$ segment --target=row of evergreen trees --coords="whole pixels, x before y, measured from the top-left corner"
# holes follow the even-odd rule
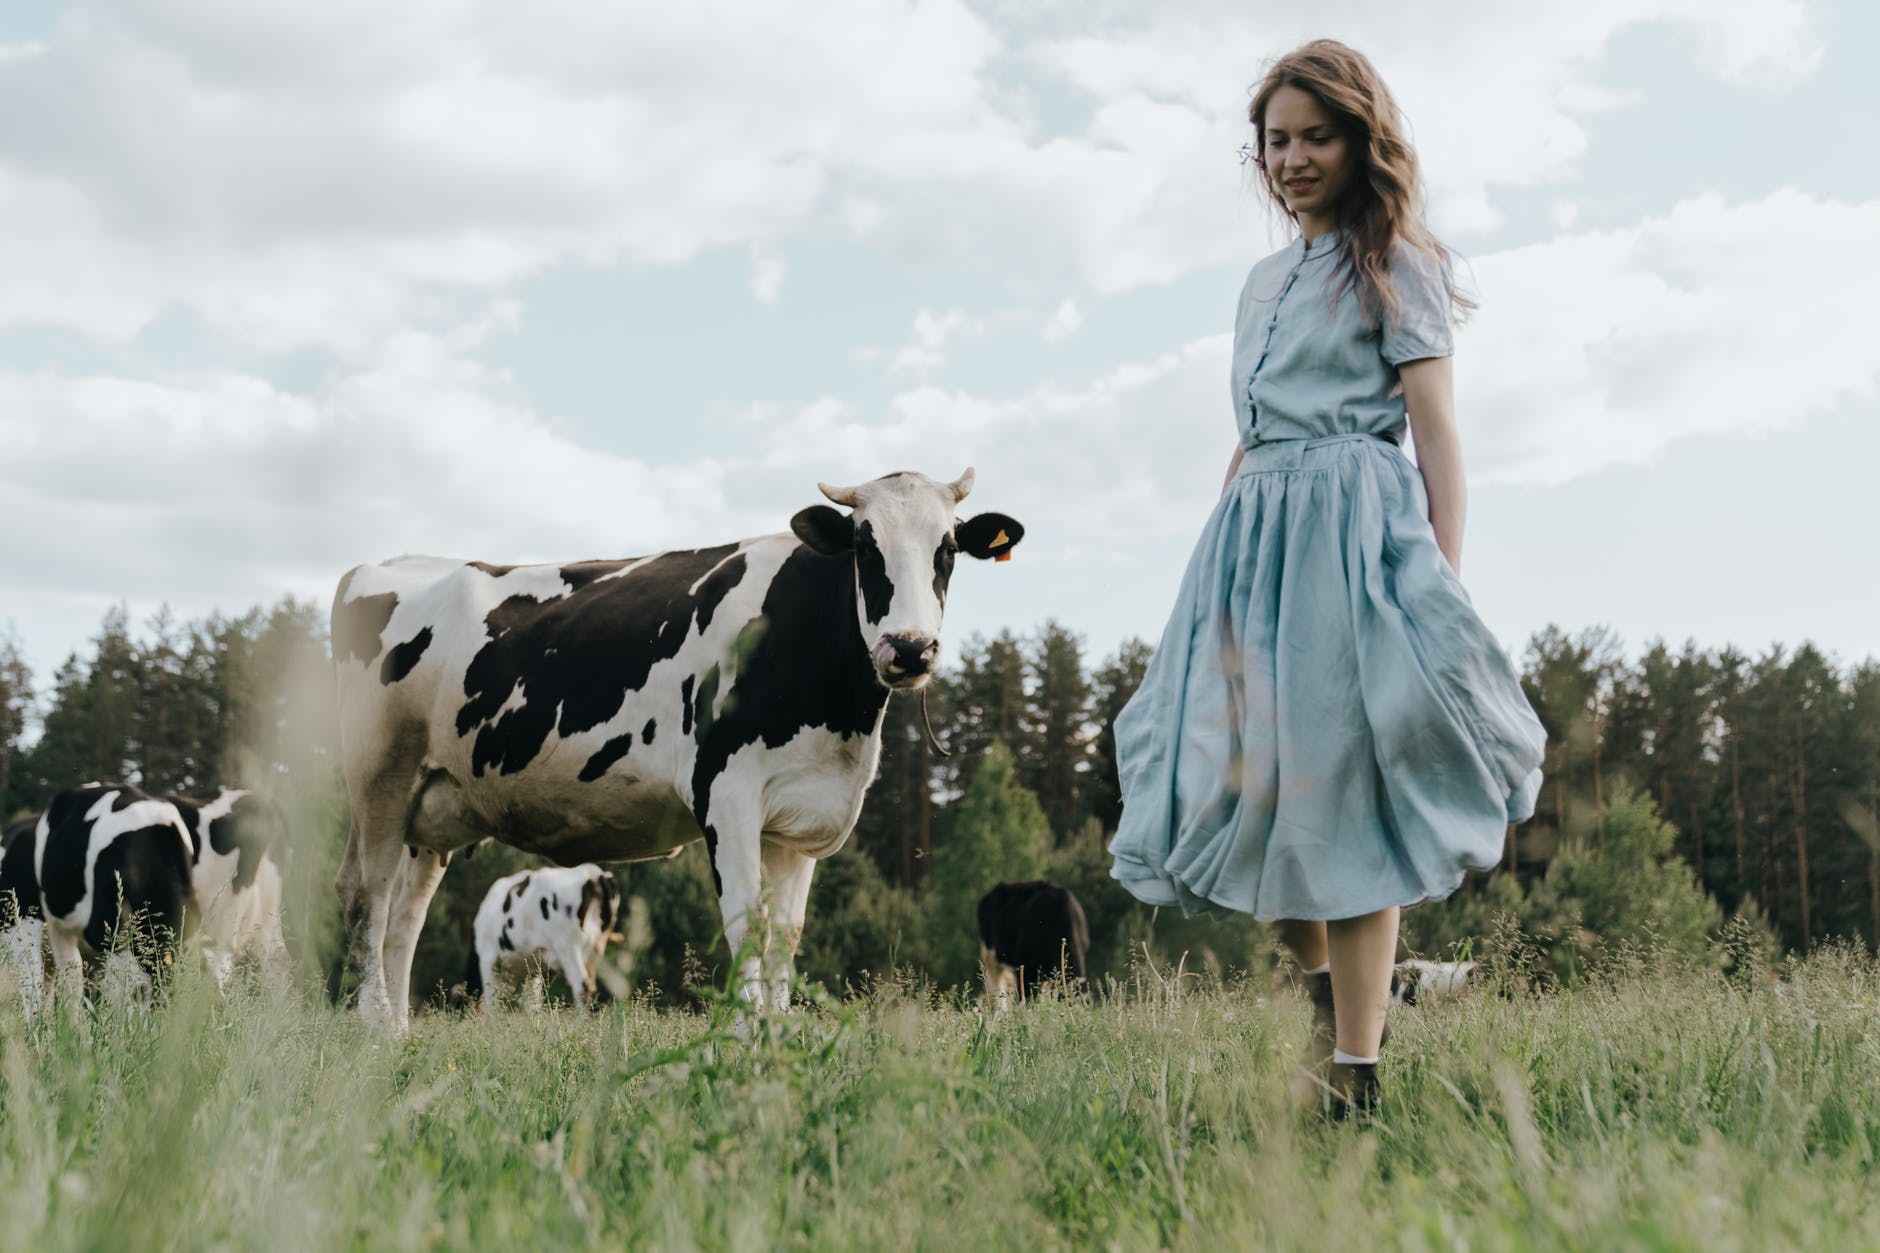
[[[1880,669],[1872,660],[1844,670],[1809,645],[1759,655],[1656,644],[1629,662],[1611,632],[1546,630],[1527,645],[1522,681],[1549,734],[1546,786],[1536,818],[1511,832],[1504,870],[1442,909],[1414,913],[1405,934],[1427,948],[1483,932],[1491,906],[1550,920],[1536,926],[1569,937],[1600,917],[1621,928],[1609,884],[1655,882],[1689,906],[1656,902],[1636,912],[1715,920],[1720,906],[1766,920],[1786,947],[1803,950],[1830,936],[1880,940]],[[881,770],[848,853],[818,869],[803,966],[834,985],[895,965],[916,967],[944,982],[969,982],[974,974],[973,901],[996,880],[1047,874],[1077,889],[1091,918],[1095,966],[1114,971],[1143,953],[1245,966],[1263,941],[1258,927],[1152,915],[1108,881],[1105,849],[1120,807],[1110,725],[1141,679],[1150,649],[1133,640],[1093,665],[1074,631],[1050,622],[1031,635],[969,639],[925,703],[943,757],[926,735],[919,699],[890,701]],[[151,790],[204,794],[225,783],[268,787],[300,820],[290,904],[303,947],[329,962],[338,946],[330,881],[346,831],[322,613],[292,600],[240,616],[181,623],[164,612],[135,629],[122,609],[107,614],[88,656],[71,656],[39,694],[15,647],[0,637],[0,815],[29,812],[63,786],[95,777],[131,780]],[[653,925],[652,977],[669,993],[715,963],[716,911],[702,854],[620,871],[647,902]],[[452,981],[460,971],[471,916],[487,882],[525,862],[511,849],[487,849],[451,873],[434,906],[415,986]]]

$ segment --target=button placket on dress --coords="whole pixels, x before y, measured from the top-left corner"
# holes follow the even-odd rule
[[[1273,301],[1262,351],[1249,377],[1246,387],[1246,400],[1248,407],[1250,433],[1258,430],[1258,407],[1253,395],[1253,387],[1270,353],[1271,342],[1276,329],[1281,306],[1295,284],[1304,265],[1318,256],[1326,255],[1330,248],[1320,249],[1318,253],[1313,252],[1310,243],[1304,243],[1302,255],[1294,265],[1281,289]]]

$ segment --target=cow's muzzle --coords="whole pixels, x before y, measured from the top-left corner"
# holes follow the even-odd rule
[[[924,633],[883,635],[873,649],[873,661],[878,674],[884,682],[893,687],[918,686],[930,675],[940,656],[940,640]]]

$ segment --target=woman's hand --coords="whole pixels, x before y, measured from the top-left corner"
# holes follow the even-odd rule
[[[1230,461],[1220,494],[1224,497],[1243,459],[1245,450],[1240,444],[1236,443],[1234,451]]]
[[[1453,415],[1453,370],[1451,357],[1435,357],[1404,363],[1399,369],[1419,470],[1424,481],[1430,509],[1430,520],[1438,547],[1458,576],[1466,509],[1466,490],[1459,439]]]

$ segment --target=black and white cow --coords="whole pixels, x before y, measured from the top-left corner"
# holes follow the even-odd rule
[[[226,987],[235,962],[244,955],[254,955],[277,984],[285,982],[289,972],[282,917],[284,881],[280,858],[288,848],[285,817],[275,804],[252,791],[224,789],[210,801],[168,796],[182,815],[194,841],[191,890],[203,954],[219,987]]]
[[[1396,963],[1392,983],[1392,1001],[1399,1004],[1412,1005],[1425,1001],[1445,999],[1461,995],[1471,986],[1473,973],[1479,968],[1476,961],[1437,962],[1415,959],[1407,959]]]
[[[951,484],[901,472],[851,488],[821,487],[830,502],[798,512],[788,533],[632,559],[512,567],[417,556],[352,569],[340,582],[332,617],[344,767],[353,823],[337,886],[354,934],[361,1016],[398,1032],[407,1026],[410,962],[427,906],[452,851],[489,837],[564,863],[659,858],[702,838],[711,858],[727,940],[741,957],[739,992],[749,1001],[785,1005],[814,863],[845,844],[878,763],[883,712],[890,692],[924,686],[938,662],[943,608],[956,554],[1002,559],[1023,535],[1018,522],[997,513],[956,521],[955,508],[972,486],[972,470]]]
[[[43,1000],[45,987],[44,950],[44,918],[34,866],[34,834],[38,821],[37,815],[10,824],[0,838],[0,931],[28,1015],[35,1013]]]
[[[225,985],[236,958],[247,951],[258,954],[277,978],[285,975],[286,951],[281,928],[281,876],[272,854],[285,829],[277,810],[265,800],[244,791],[224,791],[210,801],[154,796],[122,784],[89,784],[57,795],[24,838],[11,832],[0,866],[6,888],[21,902],[33,897],[35,909],[22,908],[8,941],[30,1011],[43,1005],[49,990],[38,981],[41,935],[50,949],[60,982],[77,991],[84,951],[107,954],[132,918],[148,930],[150,941],[135,952],[145,982],[155,974],[176,941],[193,934],[219,987]]]
[[[480,999],[486,1013],[494,1009],[500,985],[521,981],[524,1005],[532,1011],[541,1007],[543,966],[552,968],[567,982],[577,1006],[584,1007],[597,991],[597,969],[609,943],[619,940],[621,892],[613,873],[592,864],[524,871],[495,880],[485,895],[474,921],[474,950],[466,976],[467,996]]]
[[[1069,890],[1045,880],[999,883],[982,897],[977,908],[982,962],[988,997],[997,1012],[1008,1008],[1013,999],[1026,999],[1043,986],[1064,980],[1071,987],[1086,983],[1086,960],[1089,941],[1087,921],[1079,901]]]

